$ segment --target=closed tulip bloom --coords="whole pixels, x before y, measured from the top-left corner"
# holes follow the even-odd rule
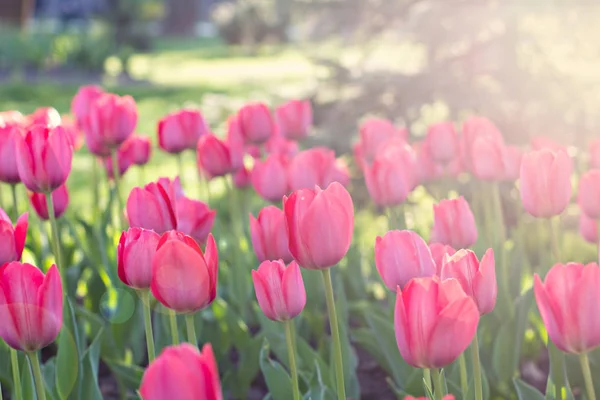
[[[514,146],[504,146],[504,171],[503,180],[515,181],[519,178],[521,162],[522,161],[523,153],[518,147]]]
[[[377,118],[371,118],[364,121],[359,128],[360,134],[360,139],[358,146],[355,150],[355,156],[358,151],[358,156],[366,162],[368,163],[372,162],[380,148],[387,142],[392,139],[398,139],[406,141],[408,137],[408,131],[403,128],[397,128],[389,120]]]
[[[505,166],[504,143],[497,138],[492,136],[485,136],[476,138],[471,150],[472,172],[476,177],[482,180],[493,181],[497,181],[503,179],[505,175]]]
[[[317,187],[313,190],[309,189],[301,189],[291,194],[288,198],[284,197],[283,205],[289,241],[289,250],[296,261],[303,267],[309,269],[324,269],[335,265],[344,257],[348,250],[352,239],[354,224],[354,211],[352,199],[347,191],[341,184],[334,182],[324,190]]]
[[[473,165],[473,161],[472,157],[474,153],[473,148],[477,138],[488,137],[492,139],[495,142],[503,143],[504,140],[502,134],[495,124],[485,117],[473,116],[463,122],[462,131],[462,144],[464,148],[464,161],[468,170],[472,172]]]
[[[433,206],[434,212],[434,223],[431,235],[431,243],[437,242],[449,245],[455,248],[468,248],[476,242],[478,236],[474,216],[467,201],[462,196],[456,199],[446,199],[441,201]]]
[[[315,186],[326,187],[331,183],[340,180],[346,180],[347,176],[340,174],[339,166],[334,151],[324,147],[315,147],[299,153],[289,162],[287,172],[288,182],[291,190],[308,189],[313,189]]]
[[[429,149],[425,142],[423,141],[413,143],[412,146],[416,159],[416,165],[419,166],[414,173],[418,182],[424,183],[433,181],[443,176],[445,171],[443,165],[435,162],[430,154]]]
[[[163,187],[166,192],[173,201],[173,202],[178,199],[185,196],[183,189],[181,185],[180,177],[176,177],[173,179],[166,177],[162,177],[158,179],[157,183]]]
[[[200,169],[211,178],[228,174],[234,171],[235,169],[233,162],[234,161],[231,149],[227,142],[221,140],[212,134],[208,134],[201,137],[197,145],[197,162]]]
[[[432,159],[437,163],[446,164],[458,156],[459,150],[459,138],[452,122],[447,121],[434,124],[429,126],[425,142]]]
[[[5,126],[5,125],[20,126],[25,126],[25,118],[21,112],[14,110],[10,110],[6,111],[0,111],[0,125]]]
[[[269,108],[264,103],[252,103],[246,105],[239,110],[238,115],[238,120],[241,131],[246,143],[261,144],[267,141],[275,132],[276,127],[274,119]]]
[[[205,344],[201,353],[195,346],[185,343],[179,345],[167,347],[148,367],[144,373],[139,391],[143,400],[163,400],[167,399],[186,400],[223,400],[217,364],[210,343]]]
[[[482,258],[480,263],[474,251],[461,249],[451,256],[446,255],[443,262],[441,277],[443,280],[453,278],[459,281],[465,293],[474,299],[481,315],[487,314],[493,310],[496,302],[497,290],[497,286],[495,268],[495,262],[493,249],[488,249]]]
[[[145,136],[137,135],[133,135],[122,144],[118,151],[126,155],[126,157],[132,164],[140,166],[147,164],[151,156],[151,143],[149,138]]]
[[[139,289],[149,289],[152,277],[152,262],[160,237],[156,232],[140,228],[134,227],[122,232],[117,249],[117,257],[118,275],[121,281],[132,288]]]
[[[561,214],[570,202],[572,189],[571,182],[572,162],[567,154],[562,150],[555,153],[549,150],[532,151],[524,155],[521,163],[520,176],[520,193],[522,202],[525,209],[531,215],[544,218]]]
[[[451,246],[440,243],[432,243],[428,246],[430,251],[436,267],[436,276],[441,277],[443,262],[446,255],[451,256],[455,254],[456,250]]]
[[[371,197],[376,204],[389,207],[403,203],[418,183],[416,173],[418,169],[417,166],[416,156],[411,147],[406,144],[399,144],[382,149],[376,156],[375,159],[371,165],[365,165],[363,171],[367,188]]]
[[[558,264],[551,268],[543,282],[536,273],[534,280],[534,291],[537,304],[545,326],[552,341],[563,352],[579,354],[594,349],[600,345],[600,320],[597,315],[600,304],[600,269],[596,263],[592,263],[585,265],[577,263],[569,263],[565,265]]]
[[[176,199],[177,207],[177,230],[193,238],[199,243],[204,244],[213,226],[216,214],[216,211],[209,208],[209,206],[201,201],[191,199],[184,196]]]
[[[251,179],[251,172],[248,168],[244,166],[238,170],[233,174],[233,182],[236,188],[241,189],[247,188],[248,187],[252,184]]]
[[[300,314],[304,308],[306,303],[306,294],[302,276],[299,266],[294,260],[286,267],[285,263],[281,260],[273,261],[266,260],[260,264],[257,270],[252,270],[252,277],[257,298],[260,307],[263,312],[269,319],[280,322],[289,320]]]
[[[17,146],[18,136],[22,136],[21,128],[15,125],[5,125],[0,127],[0,181],[9,184],[15,184],[21,182],[18,171],[17,158]]]
[[[277,122],[281,135],[292,140],[299,140],[307,136],[308,136],[313,120],[313,115],[311,103],[307,100],[292,100],[276,108],[276,116]]]
[[[216,296],[218,273],[218,257],[216,244],[213,236],[209,233],[205,252],[202,251],[196,241],[192,238],[176,231],[171,231],[161,235],[152,264],[152,273],[151,290],[156,299],[166,307],[179,313],[191,313],[203,309],[212,303]]]
[[[27,123],[26,129],[27,128],[29,129],[36,125],[40,125],[49,128],[53,128],[61,125],[61,115],[55,108],[51,107],[40,107],[26,117]]]
[[[137,187],[132,189],[129,195],[126,206],[127,218],[130,226],[153,230],[160,234],[177,228],[177,222],[176,205],[175,201],[159,183],[150,183],[143,188]]]
[[[427,243],[415,232],[407,230],[393,230],[388,232],[382,237],[377,237],[375,245],[375,261],[377,269],[386,286],[391,290],[396,290],[397,287],[403,288],[412,278],[423,277],[431,277],[435,275],[436,271],[436,267]]]
[[[579,220],[579,231],[582,237],[589,243],[598,244],[599,240],[598,233],[598,220],[588,217],[585,213],[581,212]]]
[[[54,208],[54,214],[56,219],[58,219],[64,214],[68,207],[69,203],[69,196],[66,184],[64,184],[53,191],[51,195]],[[40,219],[44,220],[48,220],[49,216],[45,194],[32,192],[33,193],[29,193],[30,202]]]
[[[68,115],[64,115],[60,117],[62,120],[60,125],[62,126],[69,139],[69,142],[75,151],[79,150],[83,145],[84,138],[82,132],[73,119]]]
[[[289,140],[281,136],[276,135],[271,137],[265,144],[265,148],[267,153],[271,154],[276,153],[282,155],[287,158],[291,158],[295,156],[299,151],[298,145],[297,141]],[[260,153],[259,156],[254,158],[260,158]]]
[[[288,194],[288,189],[286,161],[283,155],[275,154],[271,154],[263,161],[257,160],[252,170],[251,177],[252,184],[257,193],[266,200],[273,202],[279,202],[284,195]]]
[[[22,214],[18,219],[15,225],[13,226],[12,222],[6,213],[0,208],[0,265],[13,261],[19,261],[21,258],[25,243],[27,234],[28,222],[28,213]]]
[[[92,103],[96,101],[104,93],[103,89],[95,85],[88,85],[84,86],[81,86],[73,98],[71,104],[71,112],[75,117],[78,127],[85,131],[88,117]]]
[[[337,182],[341,184],[342,186],[347,187],[350,182],[350,172],[347,165],[346,161],[342,158],[337,158],[334,163],[328,174],[326,175],[324,180],[325,186],[329,185],[330,183]]]
[[[125,152],[120,148],[116,154],[119,173],[119,176],[123,176],[133,164],[131,159],[129,157],[129,153]],[[114,168],[112,158],[112,154],[101,159],[104,165],[107,176],[110,180],[114,179]]]
[[[59,126],[55,128],[46,128],[39,125],[28,131],[25,137],[17,136],[17,164],[20,178],[27,188],[34,192],[49,193],[64,184],[71,170],[73,149],[63,128]]]
[[[287,263],[293,260],[289,247],[288,235],[286,229],[284,211],[274,206],[267,206],[260,211],[256,219],[250,213],[250,229],[252,244],[257,258],[260,262],[268,260],[276,260],[280,259]]]
[[[596,219],[600,219],[600,170],[591,170],[584,173],[579,181],[578,194],[577,200],[580,207],[583,212],[584,213],[591,218]]]
[[[119,147],[124,141],[132,135],[137,124],[138,116],[137,106],[134,99],[130,96],[119,96],[115,94],[105,93],[100,96],[91,104],[88,116],[88,135],[105,147],[112,149]]]
[[[9,262],[0,267],[0,320],[4,322],[0,326],[0,337],[11,347],[17,350],[29,352],[36,351],[50,344],[55,340],[62,326],[63,295],[60,275],[56,266],[52,265],[45,276],[36,266],[16,262]]]
[[[158,124],[158,143],[160,148],[168,153],[177,154],[187,149],[195,149],[199,138],[204,135],[209,133],[209,129],[200,111],[191,109],[183,109],[167,115],[160,120]]]
[[[596,139],[589,144],[589,153],[590,161],[589,168],[594,169],[600,169],[600,139]]]
[[[474,338],[479,320],[479,312],[473,299],[466,294],[457,280],[453,279],[441,281],[436,277],[431,278],[416,278],[410,281],[403,290],[398,287],[394,321],[397,344],[403,359],[409,364],[418,368],[440,368],[448,365],[457,359],[460,354],[464,352]]]
[[[245,141],[241,128],[240,120],[238,115],[233,115],[228,118],[227,125],[227,133],[225,142],[229,151],[229,156],[232,170],[238,170],[244,166],[244,156],[246,152],[251,154],[250,148],[253,147],[257,149],[259,153],[258,159],[260,156],[260,147],[253,145],[248,145]]]

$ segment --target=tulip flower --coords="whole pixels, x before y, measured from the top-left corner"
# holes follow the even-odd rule
[[[238,170],[244,166],[244,154],[247,152],[252,155],[251,148],[253,147],[259,152],[258,156],[252,156],[255,158],[261,158],[261,151],[259,147],[254,145],[250,145],[246,143],[241,128],[240,120],[238,115],[233,115],[228,118],[227,125],[227,134],[225,142],[229,151],[229,157],[232,170]]]
[[[244,138],[246,143],[261,144],[267,141],[270,137],[274,135],[276,127],[274,119],[268,107],[262,103],[252,103],[246,105],[239,110],[237,115],[240,130]]]
[[[213,236],[209,234],[205,253],[202,251],[194,239],[179,232],[173,231],[163,234],[158,244],[152,263],[152,273],[151,290],[156,299],[166,307],[179,313],[191,313],[209,306],[216,297],[218,267],[218,257],[216,244]]]
[[[0,336],[12,348],[27,352],[34,352],[52,343],[56,338],[62,326],[62,313],[63,295],[60,275],[56,266],[52,265],[46,276],[35,266],[18,262],[9,262],[0,267],[0,320],[4,322],[0,326]]]
[[[476,138],[472,146],[471,151],[472,173],[478,178],[482,180],[493,181],[497,181],[503,179],[505,175],[505,164],[504,145],[502,139],[492,136],[485,136]]]
[[[64,214],[69,204],[69,196],[66,184],[65,183],[51,193],[55,218],[58,219]],[[46,197],[44,194],[33,192],[29,194],[30,202],[40,219],[45,220],[49,219]]]
[[[131,287],[137,289],[149,289],[152,277],[152,262],[160,237],[156,232],[150,230],[134,227],[122,232],[117,249],[117,259],[118,275],[122,282]]]
[[[71,113],[75,116],[78,127],[85,132],[89,113],[92,104],[104,93],[103,89],[95,85],[88,85],[84,86],[81,86],[76,94],[73,98],[71,104]]]
[[[0,125],[5,126],[5,125],[20,126],[25,126],[25,118],[20,111],[13,110],[6,111],[0,111]]]
[[[49,193],[64,184],[71,170],[73,150],[68,138],[62,127],[50,128],[43,127],[38,125],[28,131],[25,137],[17,136],[17,164],[20,178],[27,188],[34,192]]]
[[[392,139],[399,139],[402,141],[406,141],[408,137],[408,131],[403,128],[397,128],[388,120],[376,118],[371,118],[364,121],[360,127],[360,141],[355,147],[355,156],[359,161],[359,165],[363,165],[363,161],[369,164],[375,157],[380,148],[384,146],[386,142]]]
[[[79,150],[83,144],[83,136],[82,132],[73,119],[68,115],[62,115],[61,118],[61,122],[60,126],[62,126],[69,139],[69,142],[75,151]]]
[[[195,149],[199,138],[204,135],[209,133],[209,128],[202,115],[199,110],[183,109],[167,115],[160,120],[158,124],[158,143],[160,148],[169,153],[178,154],[187,149]]]
[[[434,212],[434,222],[433,229],[431,233],[431,242],[436,244],[436,242],[449,245],[455,248],[467,248],[476,242],[477,238],[477,228],[475,222],[474,216],[467,201],[462,196],[456,199],[446,199],[433,206]]]
[[[276,153],[281,155],[287,159],[291,159],[299,152],[298,143],[295,141],[287,139],[281,136],[276,135],[271,137],[265,144],[264,146],[267,153],[270,154]],[[253,150],[255,146],[248,146]],[[258,157],[253,158],[260,158],[260,154],[258,154]]]
[[[289,163],[287,173],[289,185],[291,190],[307,189],[313,189],[315,186],[326,187],[333,182],[339,182],[343,184],[348,180],[347,171],[340,170],[340,166],[336,160],[334,151],[323,147],[316,147],[298,153]]]
[[[13,261],[19,261],[21,258],[25,243],[27,234],[28,222],[28,213],[22,214],[18,219],[14,227],[11,220],[5,212],[0,207],[0,265]]]
[[[128,138],[133,134],[138,120],[138,113],[135,101],[131,96],[125,96],[121,97],[110,93],[106,93],[99,96],[90,106],[87,124],[86,140],[101,144],[102,148],[113,150],[117,148]]]
[[[173,202],[178,199],[185,196],[183,190],[179,177],[175,177],[173,180],[167,177],[160,177],[157,182],[162,187],[172,200]]]
[[[235,168],[235,156],[231,148],[227,142],[223,141],[211,134],[208,134],[201,137],[197,145],[197,161],[199,169],[208,175],[209,178],[221,176],[234,172]]]
[[[0,181],[9,184],[16,184],[21,182],[18,170],[17,158],[17,147],[18,137],[22,136],[21,128],[16,125],[6,125],[2,126],[0,125]]]
[[[493,249],[488,249],[482,258],[480,263],[474,251],[462,249],[451,256],[446,255],[443,262],[441,277],[443,279],[448,279],[453,278],[459,281],[465,293],[474,299],[481,316],[492,311],[496,303],[497,289],[494,254]]]
[[[119,153],[123,154],[132,164],[140,166],[147,164],[150,158],[151,154],[151,143],[149,138],[145,136],[137,135],[133,135],[122,144],[119,150]]]
[[[461,353],[465,351],[475,336],[479,319],[479,314],[475,302],[466,294],[457,280],[453,279],[441,281],[436,277],[431,278],[416,278],[410,281],[404,289],[397,288],[397,295],[394,321],[397,343],[403,359],[410,365],[420,368],[438,368],[446,366],[456,360]]]
[[[282,155],[276,154],[271,154],[263,161],[257,160],[252,170],[251,177],[252,184],[256,192],[267,201],[276,202],[281,201],[282,197],[288,193],[288,185],[286,171],[286,160]]]
[[[132,165],[132,161],[129,157],[129,154],[119,149],[116,154],[117,158],[117,162],[119,173],[119,177],[122,177]],[[114,176],[113,156],[109,155],[101,159],[101,161],[104,165],[104,166],[108,179],[113,180]]]
[[[25,128],[30,129],[36,125],[40,125],[47,128],[54,128],[61,125],[61,117],[59,112],[55,108],[49,107],[40,107],[26,117],[27,124]]]
[[[269,260],[276,260],[280,259],[287,263],[293,260],[289,247],[288,235],[286,229],[284,211],[274,206],[267,206],[260,211],[256,219],[250,213],[250,230],[252,243],[257,259],[261,262]]]
[[[306,294],[301,272],[297,263],[293,261],[286,267],[285,263],[281,260],[275,261],[270,261],[266,260],[261,263],[258,269],[252,271],[252,277],[258,302],[261,309],[265,315],[271,320],[283,322],[293,318],[301,313],[306,303]]]
[[[504,146],[504,174],[503,179],[506,180],[514,181],[519,178],[520,170],[521,163],[523,155],[522,150],[515,146]]]
[[[388,207],[402,204],[418,183],[416,174],[418,170],[416,156],[411,147],[406,144],[398,144],[383,149],[378,152],[372,164],[363,166],[363,170],[367,188],[371,197],[376,204]]]
[[[432,257],[436,266],[436,275],[441,278],[441,273],[444,259],[446,254],[450,256],[454,255],[457,251],[451,246],[440,243],[430,243],[429,247]]]
[[[599,240],[598,231],[598,220],[588,217],[585,213],[581,212],[579,220],[579,231],[582,237],[589,243],[598,244]]]
[[[583,212],[584,213],[591,218],[596,219],[600,219],[600,170],[590,170],[583,174],[579,182],[579,188],[577,201]]]
[[[313,120],[313,113],[310,101],[292,100],[276,108],[276,118],[280,134],[285,137],[292,140],[299,140],[305,138],[309,133]]]
[[[477,138],[481,138],[486,137],[491,138],[493,142],[503,143],[504,140],[502,134],[496,126],[488,119],[484,117],[473,116],[464,121],[462,128],[463,135],[462,136],[462,142],[464,149],[464,159],[465,165],[469,171],[473,172],[473,162],[472,157],[474,153],[473,148]]]
[[[425,142],[425,146],[427,146],[429,154],[436,163],[447,164],[459,155],[459,148],[460,144],[457,132],[456,131],[452,122],[441,122],[429,126]]]
[[[251,179],[251,172],[248,168],[244,166],[237,171],[233,174],[233,182],[236,188],[240,189],[244,189],[252,184]]]
[[[571,183],[572,162],[567,153],[561,150],[555,153],[549,150],[532,151],[523,156],[520,172],[520,192],[523,205],[526,211],[533,216],[545,218],[561,214],[570,202],[572,188]]]
[[[216,214],[216,210],[211,210],[207,204],[200,201],[191,199],[184,196],[176,199],[177,209],[177,230],[185,234],[192,237],[199,243],[204,244],[213,226]]]
[[[333,182],[324,191],[317,186],[315,190],[307,189],[302,189],[295,192],[283,199],[285,218],[289,241],[289,251],[302,267],[309,269],[324,269],[336,265],[345,255],[349,249],[352,238],[354,222],[354,212],[352,200],[349,194],[341,184]]]
[[[407,230],[393,230],[388,232],[382,237],[377,236],[375,246],[375,262],[377,269],[385,284],[390,290],[394,290],[398,287],[403,288],[412,278],[421,277],[431,277],[435,275],[436,271],[436,267],[427,243],[415,232]]]
[[[594,169],[600,169],[600,139],[596,139],[589,144],[589,153],[590,161],[589,168]]]
[[[167,347],[154,362],[150,363],[143,375],[139,392],[143,400],[163,400],[167,399],[188,400],[223,400],[217,364],[210,344],[205,344],[201,352],[194,346],[186,343],[180,345]]]
[[[176,204],[174,198],[170,196],[161,184],[157,183],[150,183],[143,188],[133,188],[128,197],[126,206],[127,218],[131,227],[138,227],[153,230],[160,234],[176,228],[177,224]]]

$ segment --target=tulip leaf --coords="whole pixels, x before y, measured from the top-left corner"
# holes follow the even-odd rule
[[[98,385],[98,369],[100,354],[101,343],[104,334],[104,330],[100,330],[84,354],[83,359],[82,383],[81,392],[81,398],[92,400],[102,400],[102,394]]]
[[[80,373],[81,369],[80,352],[80,337],[71,300],[67,297],[64,297],[63,314],[63,326],[58,338],[58,352],[56,358],[56,387],[59,397],[64,400],[72,393],[76,385],[81,378]]]
[[[53,357],[48,360],[41,366],[42,374],[45,382],[47,398],[53,400],[58,399],[58,395],[56,392],[55,380],[56,366],[56,359],[57,358]]]
[[[109,367],[113,374],[119,377],[122,383],[127,387],[131,389],[135,389],[139,388],[144,371],[143,368],[136,365],[128,364],[106,360],[104,361]]]
[[[291,380],[289,375],[280,363],[269,358],[269,346],[267,341],[265,339],[260,354],[260,367],[270,393],[272,396],[273,400],[288,400],[293,398],[293,393]]]
[[[544,400],[545,396],[532,386],[518,378],[514,378],[513,381],[519,400]]]
[[[36,391],[32,373],[28,358],[26,357],[21,359],[19,364],[21,371],[21,386],[23,399],[36,399]],[[13,391],[13,398],[17,398]]]
[[[336,310],[339,317],[339,330],[343,361],[344,379],[347,398],[360,398],[360,388],[356,371],[358,364],[358,359],[355,351],[350,342],[348,322],[349,316],[347,298],[342,283],[341,276],[336,281]],[[333,365],[333,356],[332,363]]]
[[[313,372],[310,378],[303,376],[302,377],[307,383],[309,387],[309,391],[305,394],[304,399],[307,400],[334,400],[335,396],[330,387],[327,386],[323,380],[322,370],[319,363],[315,360]]]

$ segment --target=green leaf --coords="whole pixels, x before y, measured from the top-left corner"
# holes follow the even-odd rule
[[[140,386],[141,380],[143,376],[144,370],[143,368],[136,365],[128,364],[106,360],[104,361],[109,367],[113,374],[121,378],[121,380],[128,388],[132,390],[136,390]]]
[[[98,367],[100,355],[100,351],[104,330],[101,330],[94,339],[85,353],[82,360],[83,368],[82,384],[80,398],[92,400],[102,400],[102,394],[98,385]]]
[[[518,378],[514,378],[513,381],[519,400],[545,400],[545,396],[537,390],[537,389]]]
[[[35,387],[28,358],[26,357],[20,361],[19,365],[21,372],[21,383],[22,393],[23,399],[36,399]],[[17,399],[16,398],[13,392],[13,398]]]
[[[58,399],[58,395],[56,392],[55,382],[56,364],[56,359],[57,358],[53,357],[48,360],[41,366],[42,374],[45,383],[46,389],[47,398],[51,400]]]
[[[309,386],[309,390],[304,397],[305,400],[331,400],[335,399],[335,395],[332,391],[330,387],[326,385],[323,379],[322,371],[319,362],[315,361],[313,368],[313,372],[310,378],[305,377],[307,376],[302,376]]]
[[[60,398],[65,400],[72,393],[76,385],[81,378],[80,375],[81,368],[80,361],[80,350],[81,346],[79,336],[78,327],[70,298],[65,297],[65,302],[63,306],[63,326],[58,339],[58,352],[56,358],[56,388]]]
[[[347,397],[352,398],[360,398],[360,387],[356,371],[358,364],[358,358],[355,351],[350,342],[349,337],[349,331],[348,322],[349,316],[347,300],[341,279],[336,279],[336,311],[339,317],[339,329],[343,363],[344,381]]]
[[[269,358],[269,346],[267,341],[265,340],[259,357],[260,368],[265,379],[268,389],[274,400],[288,400],[293,398],[293,391],[290,377],[286,370],[282,367],[280,363]]]

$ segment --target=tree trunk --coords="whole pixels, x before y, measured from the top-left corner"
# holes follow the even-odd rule
[[[184,36],[193,35],[195,32],[196,23],[198,22],[198,15],[200,7],[200,0],[172,0],[167,3],[168,7],[167,15],[165,19],[163,28],[166,35]]]

